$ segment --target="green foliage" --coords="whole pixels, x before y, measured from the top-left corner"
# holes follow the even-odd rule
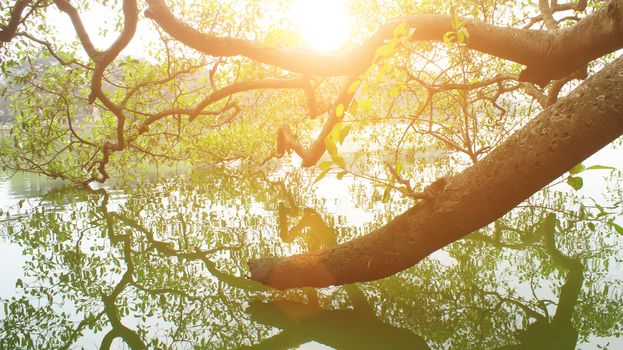
[[[583,179],[580,177],[568,177],[567,180],[567,184],[573,188],[575,190],[580,190],[583,186]]]
[[[453,30],[448,32],[444,34],[443,41],[446,43],[451,43],[455,42],[460,43],[465,43],[469,37],[469,32],[465,25],[467,22],[467,20],[461,20],[459,17],[458,18],[453,8],[451,19],[451,25]]]
[[[85,56],[75,38],[63,39],[48,18],[51,2],[40,2],[24,26],[33,36],[47,39],[64,66],[45,48],[22,36],[0,46],[0,91],[13,119],[2,131],[0,158],[7,171],[22,170],[78,182],[99,175],[100,164],[117,179],[135,176],[139,183],[111,193],[58,191],[31,208],[22,201],[0,224],[2,235],[29,256],[24,278],[15,280],[15,297],[3,299],[0,348],[69,348],[83,334],[102,335],[114,325],[105,311],[111,309],[151,348],[193,347],[200,348],[236,348],[262,343],[275,334],[275,325],[263,325],[244,312],[254,297],[269,302],[274,295],[261,292],[245,278],[247,258],[303,251],[303,245],[279,242],[273,213],[282,201],[313,208],[334,224],[342,242],[370,232],[413,204],[408,196],[440,177],[456,173],[479,160],[540,111],[515,81],[505,81],[476,88],[466,86],[488,80],[500,73],[518,73],[520,66],[465,50],[470,34],[462,16],[500,25],[521,23],[534,9],[514,2],[382,1],[353,1],[356,30],[347,50],[377,30],[379,25],[410,14],[451,12],[451,29],[440,44],[410,42],[415,29],[402,22],[387,32],[390,37],[375,47],[370,68],[347,86],[341,77],[306,77],[305,89],[250,89],[210,100],[224,90],[254,81],[291,78],[293,73],[240,57],[210,57],[190,49],[164,36],[147,38],[142,53],[125,51],[104,70],[103,97],[89,105],[94,64]],[[617,223],[620,203],[588,202],[578,194],[551,191],[538,194],[515,211],[399,275],[361,287],[374,312],[354,320],[381,320],[421,335],[433,348],[493,348],[520,343],[536,319],[550,325],[560,305],[574,308],[570,320],[580,338],[621,333],[621,284],[606,278],[614,262],[621,263],[619,243],[623,228]],[[286,13],[289,2],[190,1],[174,0],[166,3],[193,28],[220,37],[248,38],[272,47],[303,45]],[[341,119],[323,141],[327,152],[313,174],[290,170],[289,157],[276,166],[267,161],[274,153],[275,133],[282,124],[290,125],[304,146],[312,144],[323,123],[323,111]],[[350,225],[348,213],[330,213],[342,205],[312,196],[321,179],[334,176],[358,203],[355,207],[373,216],[368,225]],[[188,165],[232,171],[216,174],[197,171],[187,178],[150,183],[136,173],[141,166]],[[319,300],[327,309],[351,312],[356,304],[353,292],[339,288],[321,292]],[[613,170],[608,166],[579,164],[563,180],[576,191],[583,187],[586,170]],[[120,0],[98,2],[72,1],[79,11],[120,9]],[[115,38],[123,24],[120,10],[98,32]],[[334,101],[343,89],[355,97],[349,106]],[[277,298],[314,300],[299,292],[277,294]],[[267,179],[245,177],[278,167]],[[107,307],[104,297],[122,290]],[[278,193],[277,188],[296,189],[295,194]],[[572,285],[581,286],[576,294],[566,292]],[[273,182],[285,172],[285,185]],[[71,307],[71,317],[57,306]],[[577,295],[573,300],[562,300],[563,295]],[[1,17],[0,28],[4,28],[8,16]],[[107,99],[122,110],[109,108]]]
[[[583,187],[584,183],[583,179],[579,176],[575,176],[583,172],[591,170],[609,170],[613,171],[617,169],[610,166],[599,165],[595,165],[587,167],[581,163],[568,170],[570,175],[568,176],[566,182],[570,186],[575,190],[579,190]]]

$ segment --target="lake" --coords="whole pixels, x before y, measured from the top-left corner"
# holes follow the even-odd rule
[[[603,173],[584,176],[585,188],[577,193],[562,184],[531,198],[502,219],[437,252],[410,269],[378,281],[322,289],[270,290],[246,278],[248,259],[269,256],[281,256],[320,249],[364,235],[414,204],[394,192],[388,202],[382,202],[382,190],[363,181],[346,177],[340,181],[332,173],[314,186],[314,174],[297,169],[287,174],[242,176],[223,170],[186,170],[133,181],[117,181],[96,190],[80,190],[32,175],[19,174],[0,184],[0,260],[4,269],[0,281],[0,349],[140,349],[623,349],[623,252],[623,237],[612,224],[620,221],[621,199],[620,175],[605,179]],[[603,164],[612,156],[612,150],[597,155],[586,164]]]

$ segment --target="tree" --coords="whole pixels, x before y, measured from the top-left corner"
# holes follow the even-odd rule
[[[622,47],[623,0],[612,0],[602,6],[579,3],[539,2],[539,14],[530,16],[526,28],[513,27],[516,6],[476,1],[451,10],[451,15],[427,14],[404,5],[396,12],[407,17],[382,26],[359,45],[336,55],[275,46],[297,42],[290,36],[283,37],[261,27],[263,4],[253,3],[243,11],[231,5],[218,12],[214,4],[185,8],[178,3],[170,6],[163,0],[122,0],[117,39],[104,50],[97,49],[79,13],[88,3],[78,5],[66,0],[44,1],[17,0],[7,11],[1,31],[3,66],[18,111],[11,136],[2,142],[2,159],[6,169],[36,172],[85,184],[107,181],[111,169],[128,169],[143,158],[218,162],[249,157],[248,149],[254,149],[257,162],[293,151],[302,158],[302,166],[315,166],[326,152],[330,159],[318,165],[326,173],[332,165],[342,169],[338,176],[362,174],[339,153],[338,146],[351,132],[345,116],[356,116],[358,105],[369,115],[371,100],[383,93],[383,81],[391,82],[388,115],[408,116],[408,126],[398,141],[393,159],[387,162],[386,195],[395,189],[420,202],[372,233],[330,249],[283,258],[268,258],[250,261],[251,278],[275,288],[317,287],[378,279],[412,266],[430,253],[494,221],[623,133],[621,59],[602,58]],[[428,137],[465,156],[473,164],[455,175],[439,179],[421,191],[403,176],[400,151],[410,142],[420,142]],[[120,56],[137,32],[141,6],[145,6],[145,16],[152,20],[162,39],[153,51],[163,64]],[[438,53],[439,46],[416,46],[421,42],[443,42],[452,63],[441,83],[430,72],[416,69],[409,58],[419,53]],[[81,49],[59,42],[46,18],[50,8],[56,8],[70,17]],[[508,109],[520,88],[537,101],[542,111],[528,122],[508,120]],[[298,118],[306,112],[312,119],[324,111],[327,115],[320,133],[307,148],[292,129],[307,135],[314,122]],[[557,98],[571,79],[583,79],[598,66],[605,67],[588,78],[563,99]],[[593,11],[583,18],[553,16],[571,10],[579,13],[590,7]],[[500,137],[485,141],[477,132],[494,128]],[[277,133],[277,151],[271,151],[267,141]],[[50,65],[35,58],[52,57],[57,63]],[[44,51],[25,47],[26,43],[37,43]],[[506,10],[502,16],[496,15],[496,4]],[[505,136],[516,126],[522,127],[510,137]],[[366,31],[374,22],[370,19],[361,28]],[[270,115],[274,118],[251,118],[256,114]],[[428,128],[415,127],[414,123],[427,122]],[[519,112],[531,118],[531,108]],[[544,29],[527,29],[542,22]],[[483,70],[496,71],[495,76],[483,74]],[[295,91],[270,94],[275,89]],[[440,12],[440,3],[428,12]],[[422,91],[410,91],[416,84]]]

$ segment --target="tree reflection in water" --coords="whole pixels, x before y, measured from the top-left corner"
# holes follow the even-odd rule
[[[403,273],[377,282],[318,290],[270,291],[246,278],[246,261],[253,257],[322,249],[370,229],[346,227],[340,216],[330,213],[326,202],[297,187],[258,176],[244,179],[230,176],[208,177],[197,173],[196,181],[173,178],[167,181],[136,186],[126,191],[54,189],[33,206],[15,207],[2,223],[2,238],[21,247],[28,260],[13,297],[3,300],[0,348],[71,348],[76,346],[114,348],[124,343],[130,348],[289,349],[313,341],[338,349],[426,349],[431,348],[572,349],[592,336],[619,335],[623,313],[620,281],[607,276],[620,256],[615,235],[606,223],[616,208],[598,216],[571,197],[543,195],[499,220],[495,225],[476,232]],[[373,208],[370,192],[356,195],[364,200],[358,206],[372,213],[382,223],[391,207]],[[400,212],[400,203],[393,203],[393,211]]]

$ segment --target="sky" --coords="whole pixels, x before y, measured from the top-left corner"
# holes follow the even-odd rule
[[[352,28],[352,20],[348,8],[352,0],[293,0],[291,5],[287,12],[303,40],[307,44],[309,49],[316,51],[329,52],[336,51],[346,43],[351,34]],[[118,33],[114,31],[103,33],[98,29],[104,27],[112,28],[111,21],[113,9],[99,4],[93,4],[89,11],[80,11],[83,22],[97,49],[104,49],[116,39]],[[152,42],[159,39],[153,23],[141,14],[136,34],[129,45],[122,54],[140,58],[149,59],[145,52],[145,43]],[[50,23],[55,27],[59,34],[59,38],[66,38],[67,43],[73,40],[76,36],[74,29],[67,15],[61,12],[56,7],[51,6],[47,17]],[[82,52],[81,56],[86,58],[86,53]]]

